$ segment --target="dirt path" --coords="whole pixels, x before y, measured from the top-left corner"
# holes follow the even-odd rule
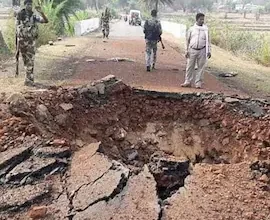
[[[184,80],[185,65],[186,61],[184,57],[172,47],[172,43],[168,44],[166,50],[159,49],[158,58],[157,70],[150,73],[145,72],[144,50],[145,46],[141,27],[132,27],[122,21],[112,26],[111,38],[107,42],[103,42],[99,34],[94,34],[89,36],[67,39],[57,43],[53,46],[44,46],[39,48],[36,61],[36,80],[42,83],[52,85],[66,85],[70,86],[84,84],[88,83],[101,78],[107,75],[112,74],[123,80],[126,83],[134,87],[160,91],[183,92],[193,92],[197,90],[193,89],[184,89],[179,86]],[[22,86],[24,74],[21,74],[21,78],[13,79],[14,63],[8,68],[1,75],[0,84],[5,84],[5,90],[12,91],[26,89]],[[217,80],[217,78],[209,74],[205,74],[205,89],[199,92],[210,91],[228,94],[239,94],[240,92],[225,85]],[[114,57],[125,57],[133,60],[135,62],[115,62],[106,60]],[[95,62],[86,62],[93,58]]]

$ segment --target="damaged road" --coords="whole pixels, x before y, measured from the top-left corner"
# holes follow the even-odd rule
[[[178,93],[164,93],[132,89],[113,76],[109,76],[91,84],[76,88],[53,88],[49,90],[34,91],[9,97],[2,101],[0,115],[0,190],[1,194],[0,210],[2,219],[74,219],[78,220],[89,219],[93,220],[130,219],[146,220],[211,219],[266,219],[270,217],[270,169],[270,106],[267,101],[240,97],[230,97],[219,94],[207,93],[182,94]]]

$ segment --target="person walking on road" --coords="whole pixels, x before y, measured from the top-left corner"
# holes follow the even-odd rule
[[[187,48],[186,57],[188,61],[186,71],[185,82],[180,86],[185,87],[190,87],[193,80],[195,77],[195,87],[201,90],[203,83],[203,79],[204,71],[206,67],[207,63],[207,59],[211,59],[211,45],[208,27],[204,23],[205,15],[199,12],[196,16],[196,23],[189,30],[187,36]],[[197,62],[197,70],[194,69]]]
[[[102,13],[101,20],[101,25],[103,36],[103,38],[107,38],[107,39],[109,38],[110,28],[109,21],[110,23],[110,17],[111,19],[110,13],[108,8],[106,8],[104,13]]]
[[[162,30],[161,24],[159,20],[157,18],[157,12],[156,10],[152,10],[151,13],[152,18],[148,20],[145,21],[144,30],[146,45],[146,61],[147,71],[150,72],[152,66],[152,69],[156,69],[155,68],[157,57],[157,45],[160,40],[161,40]]]
[[[35,42],[38,37],[38,28],[37,23],[48,23],[48,20],[46,16],[42,11],[40,7],[36,7],[36,11],[40,14],[39,15],[35,15],[32,9],[32,0],[24,0],[24,7],[18,12],[16,22],[17,47],[17,52],[21,53],[26,71],[25,86],[34,86],[34,62],[36,49]]]

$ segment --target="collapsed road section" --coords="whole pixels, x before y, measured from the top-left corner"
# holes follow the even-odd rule
[[[76,88],[54,88],[29,92],[22,94],[14,94],[8,97],[2,93],[0,117],[0,205],[1,219],[67,219],[114,220],[125,219],[155,220],[234,219],[270,219],[270,105],[266,100],[246,99],[239,97],[227,97],[219,94],[207,93],[180,94],[176,93],[164,93],[132,89],[113,76],[109,76],[92,84]]]

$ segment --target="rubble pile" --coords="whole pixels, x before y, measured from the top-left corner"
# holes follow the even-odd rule
[[[228,208],[219,209],[224,216],[233,210],[234,219],[249,219],[247,213],[252,209],[254,220],[267,216],[268,203],[261,200],[269,195],[270,123],[270,105],[267,101],[240,97],[227,97],[220,94],[206,93],[193,93],[189,94],[165,93],[132,89],[112,75],[93,83],[79,88],[54,88],[29,92],[1,98],[0,123],[0,210],[2,219],[106,219],[221,219],[211,210],[207,213],[208,217],[199,217],[189,209],[179,212],[178,202],[184,205],[196,204],[190,190],[197,196],[201,193],[207,205],[207,194],[215,196],[215,191],[226,190],[226,196],[231,189],[244,200],[251,201],[241,187],[232,187],[231,182],[245,183],[250,191],[256,190],[251,202],[264,212],[258,215],[249,204],[243,212]],[[225,202],[229,205],[233,202],[229,196],[220,198],[220,203]],[[237,175],[234,170],[244,169],[243,175]],[[207,184],[215,182],[215,186],[208,190]],[[189,196],[182,199],[183,193]],[[216,171],[218,165],[223,167]],[[198,190],[199,185],[204,191]],[[202,206],[204,211],[207,207]]]

